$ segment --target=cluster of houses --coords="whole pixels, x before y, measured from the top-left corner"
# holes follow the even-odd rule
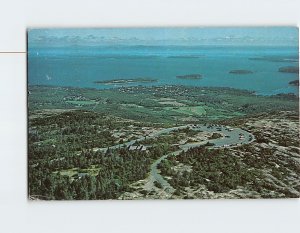
[[[118,88],[118,91],[122,93],[145,93],[154,94],[152,95],[164,93],[172,94],[175,96],[180,96],[184,95],[188,93],[188,89],[187,89],[182,86],[178,86],[166,85],[164,86],[154,86],[150,87],[142,86],[138,86],[122,87]]]

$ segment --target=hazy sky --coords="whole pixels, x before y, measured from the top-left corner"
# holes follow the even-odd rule
[[[28,32],[28,40],[29,46],[59,46],[82,45],[163,45],[274,45],[279,45],[298,46],[299,35],[298,34],[298,28],[294,27],[236,27],[232,28],[228,27],[218,28],[200,27],[198,28],[118,28],[96,29],[30,29]]]

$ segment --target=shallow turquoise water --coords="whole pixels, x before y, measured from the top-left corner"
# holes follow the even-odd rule
[[[284,66],[298,66],[298,47],[261,47],[227,46],[223,47],[203,46],[192,47],[176,46],[142,46],[88,47],[47,48],[37,47],[31,49],[29,45],[28,64],[28,79],[29,85],[51,85],[85,87],[104,88],[109,88],[114,86],[95,84],[94,81],[111,79],[144,77],[157,78],[158,82],[144,85],[152,85],[173,84],[199,86],[211,86],[228,87],[251,90],[259,94],[268,95],[280,93],[293,93],[298,94],[298,87],[292,86],[287,83],[298,78],[298,74],[280,73],[278,69]],[[203,74],[203,78],[199,80],[185,80],[176,78],[177,75],[193,74],[195,73]],[[229,70],[237,70],[242,69],[251,70],[253,74],[229,74]],[[254,58],[264,58],[262,59],[252,59]]]

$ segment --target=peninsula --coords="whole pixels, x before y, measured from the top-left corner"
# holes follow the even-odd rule
[[[93,82],[99,84],[114,85],[128,84],[137,83],[150,83],[159,81],[157,79],[147,78],[133,78],[131,79],[119,79],[105,80],[95,81]]]

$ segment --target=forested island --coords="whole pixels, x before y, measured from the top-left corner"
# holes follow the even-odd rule
[[[290,85],[299,86],[299,80],[297,79],[298,80],[290,81],[289,83]]]
[[[233,74],[252,74],[253,72],[249,70],[232,70],[228,73]]]
[[[188,74],[186,75],[177,75],[176,78],[181,79],[188,79],[192,80],[201,79],[202,75],[200,74]]]
[[[284,67],[279,68],[278,72],[279,70],[279,72],[288,73],[299,73],[299,67],[289,66]]]

